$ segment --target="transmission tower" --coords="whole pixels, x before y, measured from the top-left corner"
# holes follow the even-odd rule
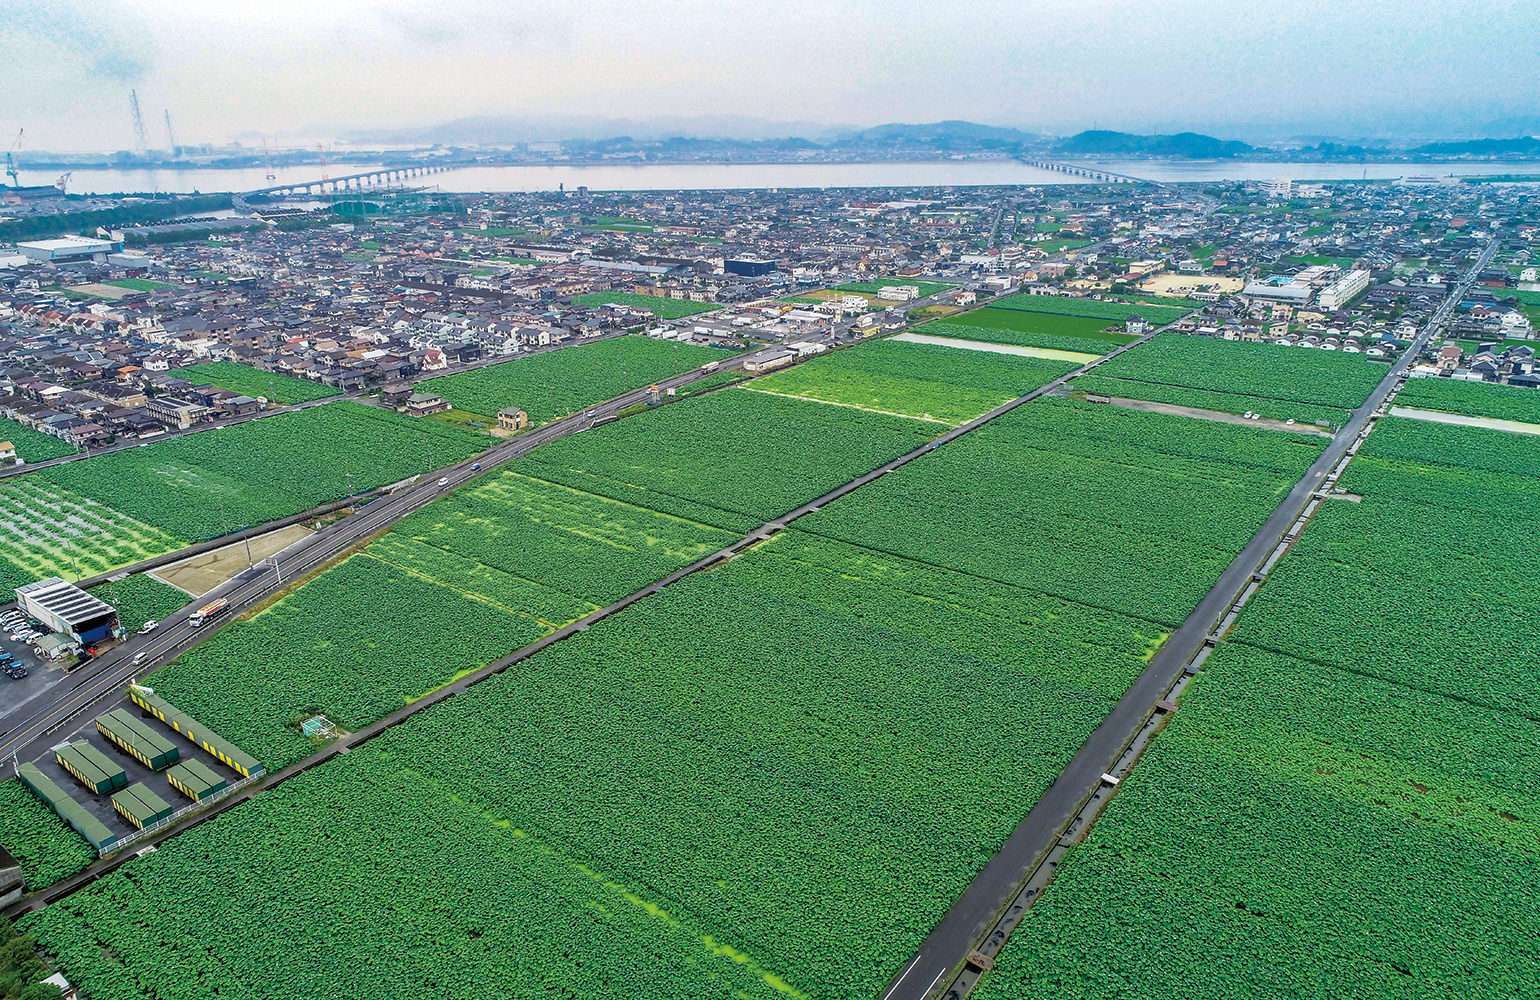
[[[136,145],[136,152],[142,156],[148,154],[148,146],[143,119],[136,91],[131,89],[130,100],[131,111]]]
[[[163,109],[164,122],[166,137],[168,148],[174,157],[181,154],[174,133],[168,109]]]

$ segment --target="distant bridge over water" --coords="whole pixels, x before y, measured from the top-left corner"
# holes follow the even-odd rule
[[[332,195],[404,187],[413,179],[446,172],[457,168],[463,164],[436,164],[428,165],[384,168],[336,177],[329,177],[316,180],[275,185],[237,194],[233,200],[235,210],[243,212],[255,212],[258,207],[249,203],[249,199],[259,195],[280,198],[311,195]]]
[[[1060,161],[1022,158],[1022,162],[1040,169],[1084,177],[1090,180],[1117,183],[1158,183],[1146,179],[1104,170],[1094,167]]]

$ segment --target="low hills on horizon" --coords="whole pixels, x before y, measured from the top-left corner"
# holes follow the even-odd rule
[[[1191,131],[1145,134],[1092,128],[1066,137],[956,119],[925,123],[889,123],[866,128],[824,125],[810,122],[777,122],[739,116],[713,116],[697,118],[608,119],[527,118],[480,116],[417,128],[352,130],[342,137],[355,145],[376,142],[450,146],[510,146],[533,142],[556,142],[575,150],[619,150],[640,146],[677,152],[799,152],[868,150],[894,152],[970,153],[991,151],[1021,155],[1144,157],[1207,159],[1285,155],[1324,159],[1359,159],[1380,156],[1464,156],[1510,158],[1540,156],[1540,138],[1529,136],[1438,141],[1402,146],[1322,138],[1307,144],[1258,145]]]

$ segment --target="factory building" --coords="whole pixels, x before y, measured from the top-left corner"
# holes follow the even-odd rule
[[[22,610],[55,632],[68,634],[84,645],[93,644],[109,637],[118,623],[117,611],[108,604],[58,577],[52,577],[16,588],[17,603]]]
[[[109,254],[117,253],[123,250],[122,240],[107,240],[78,236],[64,236],[54,239],[16,243],[17,249],[30,260],[38,262],[73,262],[89,260],[105,263]]]

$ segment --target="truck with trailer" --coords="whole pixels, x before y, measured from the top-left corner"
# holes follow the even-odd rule
[[[189,617],[188,622],[192,627],[200,627],[211,619],[227,612],[230,606],[227,599],[220,598],[194,611]]]

